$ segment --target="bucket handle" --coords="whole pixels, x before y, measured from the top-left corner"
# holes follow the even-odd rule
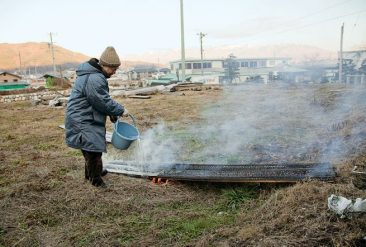
[[[131,114],[129,112],[128,116],[132,119],[133,123],[133,124],[136,128],[136,121],[135,117]]]
[[[135,118],[132,114],[128,113],[128,115],[132,120],[134,126],[137,127],[136,123],[136,119]],[[117,121],[113,124],[116,126],[118,121]]]
[[[130,114],[127,115],[132,119],[132,121],[134,126],[137,130],[136,121],[136,120],[134,116]],[[114,124],[114,132],[117,128],[117,126],[120,121],[119,122],[120,116],[118,119]]]

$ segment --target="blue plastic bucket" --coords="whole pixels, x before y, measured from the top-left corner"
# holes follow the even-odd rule
[[[132,143],[133,142],[139,138],[139,132],[137,128],[129,123],[117,120],[115,124],[114,123],[114,128],[112,136],[111,142],[114,147],[118,149],[125,150],[129,148],[129,147]],[[130,115],[130,116],[134,122],[135,125],[135,121],[134,118]]]

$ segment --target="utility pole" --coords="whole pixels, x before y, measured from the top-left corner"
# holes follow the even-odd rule
[[[21,76],[22,72],[22,66],[21,55],[19,51],[19,73]]]
[[[344,27],[344,23],[342,23],[341,32],[340,45],[339,62],[339,82],[342,83],[342,76],[343,70],[342,72],[343,62],[343,39]]]
[[[51,32],[49,33],[50,37],[50,43],[52,55],[53,65],[53,71],[56,76],[56,74],[57,71],[56,70],[55,61],[54,50],[52,37],[52,33]]]
[[[59,66],[60,76],[61,80],[63,80],[62,66],[61,65]]]
[[[184,25],[183,8],[183,0],[180,0],[180,8],[181,26],[181,59],[182,71],[182,75],[181,82],[183,83],[185,80],[185,53],[184,36]]]
[[[203,75],[203,47],[202,43],[203,37],[204,37],[208,34],[205,34],[201,32],[198,34],[196,35],[199,35],[200,39],[200,46],[201,62],[201,75]]]

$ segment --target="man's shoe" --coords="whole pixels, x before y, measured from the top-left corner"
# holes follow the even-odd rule
[[[103,178],[98,177],[96,178],[91,179],[91,181],[92,185],[96,187],[107,188],[107,186],[102,179]]]

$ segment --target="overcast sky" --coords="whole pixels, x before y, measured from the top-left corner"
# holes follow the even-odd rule
[[[68,49],[83,53],[89,56],[99,56],[106,46],[113,45],[122,56],[147,52],[180,48],[180,7],[179,0],[80,0],[76,1],[66,0],[0,0],[1,11],[0,20],[2,29],[0,33],[0,43],[49,42],[49,32],[53,32],[56,44]],[[344,41],[345,50],[352,49],[355,45],[366,44],[366,0],[211,0],[184,0],[185,36],[185,42],[186,48],[199,48],[198,32],[208,33],[204,40],[204,44],[211,47],[225,45],[247,44],[251,46],[274,44],[307,44],[335,51],[339,48],[340,28],[344,21],[345,26]]]

